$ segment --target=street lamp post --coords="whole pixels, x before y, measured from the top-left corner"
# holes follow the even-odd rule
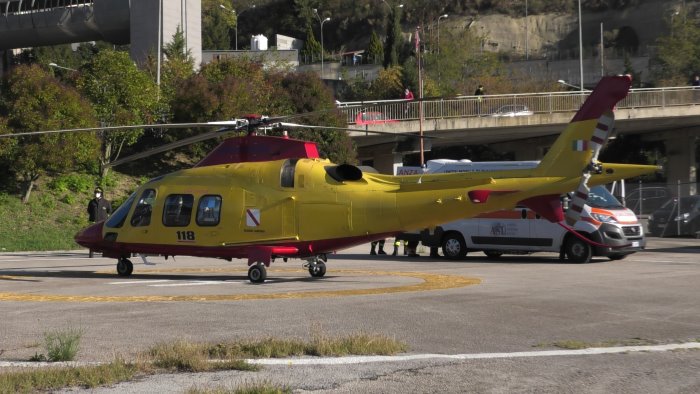
[[[437,20],[437,52],[439,56],[440,50],[440,20],[443,19],[448,18],[448,14],[444,14],[440,16],[439,16]]]
[[[323,24],[326,22],[330,21],[332,19],[329,17],[324,18],[326,19],[321,19],[321,18],[317,10],[318,9],[313,9],[314,12],[320,23],[321,48],[321,79],[325,78],[324,77],[324,49],[323,28]]]
[[[250,9],[253,9],[257,6],[254,4],[248,9],[244,10],[237,14],[236,19],[236,23],[234,33],[235,31],[235,50],[238,50],[238,34],[237,36],[238,21],[239,17],[246,11]],[[220,4],[220,8],[232,12],[230,13],[236,14],[236,12],[234,9],[230,9],[225,6],[226,5]]]
[[[61,66],[53,62],[49,63],[48,66],[55,68],[71,71],[75,72],[79,71],[77,69]]]
[[[525,0],[525,44],[526,60],[529,60],[529,31],[528,10],[528,0]]]
[[[580,82],[580,90],[583,91],[584,82],[583,77],[583,63],[582,59],[583,55],[582,42],[582,21],[581,4],[581,0],[578,0],[578,5],[579,39],[579,48]]]
[[[582,86],[578,86],[571,84],[570,84],[565,81],[560,79],[560,80],[557,81],[557,83],[573,88],[582,91],[586,91]]]

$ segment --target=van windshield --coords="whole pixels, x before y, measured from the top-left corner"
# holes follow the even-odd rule
[[[623,208],[622,204],[603,186],[596,186],[592,188],[591,187],[586,204],[592,207],[599,208]]]

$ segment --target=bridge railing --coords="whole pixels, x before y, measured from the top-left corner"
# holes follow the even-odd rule
[[[576,112],[590,94],[590,90],[582,92],[557,92],[472,96],[461,96],[450,98],[427,98],[422,101],[424,119],[449,118],[456,118],[503,115],[510,112],[527,111],[537,114],[546,114],[558,112]],[[663,107],[700,104],[700,90],[692,87],[667,87],[659,88],[631,89],[627,97],[616,106],[621,109],[638,108]],[[396,100],[375,100],[338,103],[338,107],[347,114],[347,124],[355,124],[359,113],[378,113],[385,119],[401,121],[418,119],[421,102],[416,101]]]

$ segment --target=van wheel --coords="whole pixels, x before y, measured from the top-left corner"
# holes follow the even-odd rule
[[[568,259],[572,262],[577,263],[587,263],[591,261],[592,255],[592,250],[591,245],[575,237],[571,237],[567,242],[565,247],[565,251]]]
[[[443,239],[442,247],[444,256],[451,260],[460,259],[465,257],[467,253],[466,244],[461,234],[452,232],[445,235]]]
[[[627,257],[629,255],[625,254],[610,254],[612,255],[606,256],[611,260],[621,260]]]
[[[503,254],[502,252],[494,251],[484,251],[484,254],[490,259],[496,259],[500,258]]]

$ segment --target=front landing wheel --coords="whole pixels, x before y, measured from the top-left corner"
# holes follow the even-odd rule
[[[256,264],[251,266],[250,267],[248,273],[248,279],[253,283],[263,283],[266,279],[266,268],[264,264]]]
[[[117,272],[119,276],[129,276],[132,274],[133,270],[133,265],[132,263],[129,259],[125,258],[121,258],[118,260],[117,267]]]
[[[309,266],[309,272],[312,277],[322,277],[325,275],[326,271],[326,267],[325,263],[321,261],[317,261],[316,263]]]

